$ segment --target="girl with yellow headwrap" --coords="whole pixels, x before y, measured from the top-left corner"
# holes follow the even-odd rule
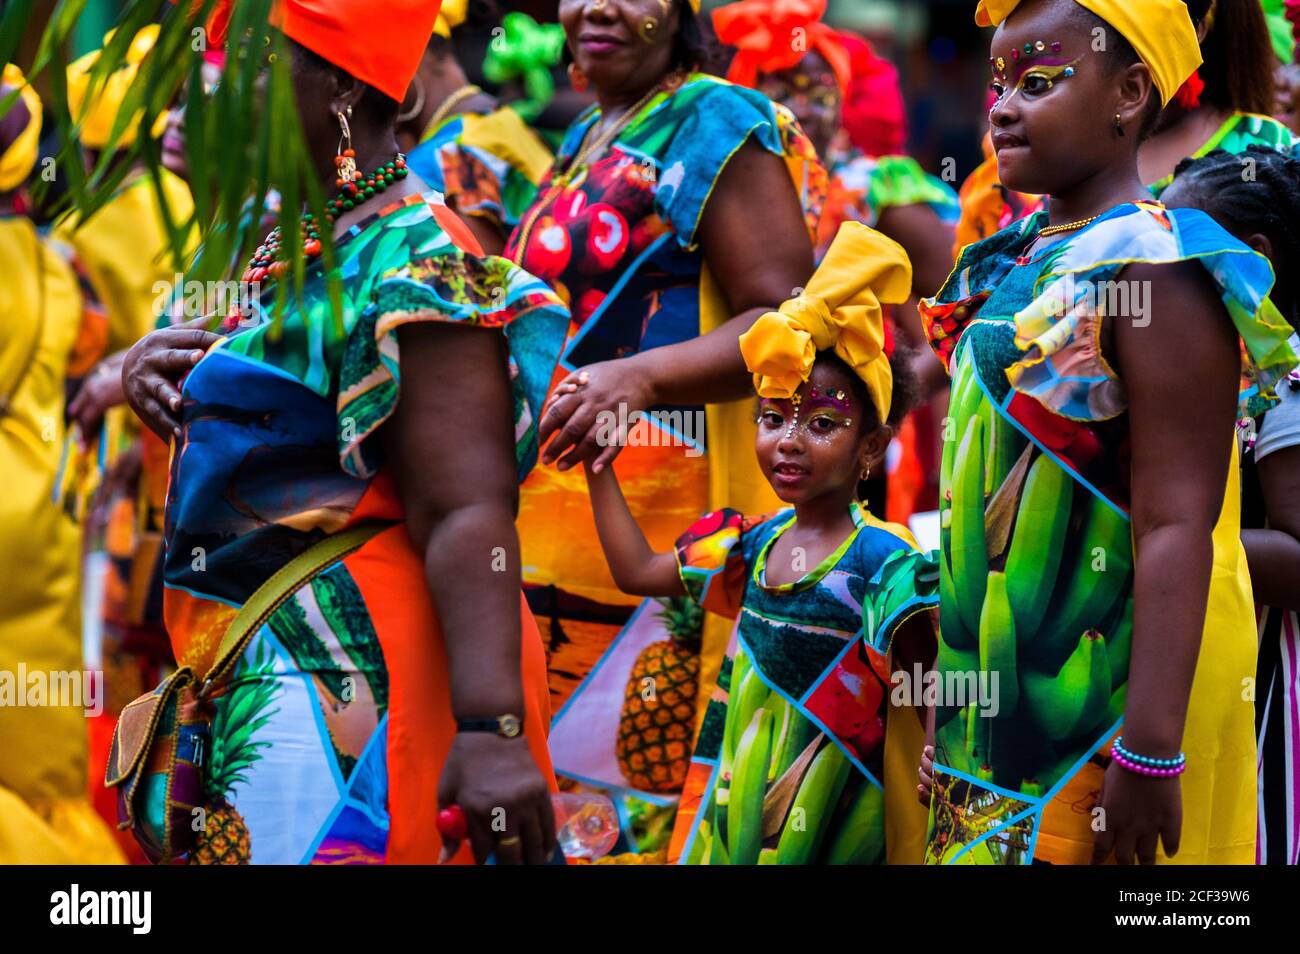
[[[1151,200],[1137,168],[1137,145],[1200,59],[1195,31],[1182,0],[985,0],[976,22],[996,25],[989,58],[996,101],[988,117],[1001,180],[1010,189],[1049,196],[1046,208],[963,250],[949,282],[921,307],[932,343],[952,373],[951,430],[941,465],[941,614],[937,668],[946,691],[936,712],[934,744],[922,756],[922,777],[932,794],[926,862],[935,863],[1251,863],[1254,857],[1255,755],[1251,694],[1256,645],[1249,576],[1240,540],[1234,397],[1248,414],[1275,401],[1272,385],[1298,361],[1287,344],[1289,327],[1266,298],[1273,276],[1268,263],[1197,210],[1169,210]],[[1237,396],[1242,354],[1252,386]]]
[[[0,864],[120,862],[111,834],[86,800],[86,717],[95,707],[93,699],[38,699],[29,694],[34,682],[58,686],[52,677],[67,674],[79,689],[84,688],[79,605],[79,531],[52,499],[64,431],[64,382],[82,316],[76,280],[64,262],[50,249],[27,218],[16,213],[14,197],[34,170],[42,117],[40,100],[15,65],[4,66],[0,102],[17,88],[21,96],[0,119],[0,266],[6,278],[0,284],[0,309],[5,331],[0,337],[0,472],[5,475],[5,492],[0,499],[0,574],[6,590],[0,605],[0,843]]]
[[[613,577],[627,593],[667,598],[669,616],[712,611],[736,621],[720,674],[706,686],[707,710],[685,780],[667,860],[685,864],[870,864],[919,859],[925,814],[915,802],[912,754],[921,737],[921,709],[894,712],[893,673],[930,662],[934,643],[927,610],[937,602],[937,568],[904,527],[876,519],[857,498],[859,479],[880,463],[895,426],[909,408],[912,381],[896,376],[885,353],[882,304],[905,301],[911,289],[911,267],[900,245],[863,225],[845,224],[804,293],[758,319],[739,341],[758,395],[756,453],[760,470],[785,508],[759,516],[724,507],[705,515],[679,537],[673,550],[655,553],[628,508],[612,469],[597,463],[586,468],[596,525]],[[633,729],[619,733],[619,754],[652,775],[691,740]],[[664,650],[661,666],[647,669],[665,701],[689,706],[689,699],[670,700],[673,650]],[[634,677],[628,698],[644,690]]]

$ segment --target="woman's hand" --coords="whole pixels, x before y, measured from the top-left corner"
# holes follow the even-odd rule
[[[454,740],[439,783],[439,807],[459,805],[466,816],[467,834],[476,862],[482,865],[493,853],[498,864],[545,864],[554,853],[556,842],[554,819],[549,790],[530,753],[524,735],[509,739],[487,732],[461,732]],[[451,857],[459,847],[459,842],[444,841],[442,861]]]
[[[1163,844],[1166,857],[1172,857],[1178,852],[1182,820],[1181,785],[1178,777],[1148,777],[1131,771],[1112,761],[1105,773],[1100,798],[1103,825],[1094,842],[1093,864],[1103,864],[1113,849],[1116,862],[1121,865],[1133,865],[1135,856],[1138,864],[1155,865],[1158,840]]]
[[[186,325],[154,331],[137,342],[127,353],[122,369],[121,379],[126,401],[139,418],[166,443],[181,433],[179,413],[181,398],[178,382],[203,356],[207,349],[221,337],[196,326],[200,322],[207,322],[206,316]]]
[[[655,401],[654,384],[635,356],[592,364],[571,374],[557,386],[548,402],[539,427],[539,439],[543,446],[542,461],[548,464],[558,461],[559,470],[566,470],[581,462],[590,462],[593,471],[598,473],[614,459],[626,443],[627,434],[623,426],[634,412],[647,410]],[[602,418],[602,411],[613,415],[614,431]]]
[[[84,379],[68,409],[68,417],[77,423],[83,442],[87,441],[97,432],[104,415],[108,409],[124,402],[122,371],[125,352],[119,352],[98,363]]]

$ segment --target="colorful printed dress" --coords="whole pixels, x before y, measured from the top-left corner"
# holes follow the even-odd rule
[[[465,113],[449,117],[430,130],[406,158],[407,166],[433,188],[443,193],[447,205],[462,215],[484,217],[504,235],[508,235],[537,197],[537,186],[552,162],[552,154],[543,142],[512,108],[503,107],[487,114]]]
[[[365,520],[403,520],[402,504],[375,432],[395,411],[402,368],[396,328],[415,321],[461,322],[505,335],[509,347],[519,475],[526,474],[537,454],[535,421],[562,343],[568,315],[549,288],[502,258],[479,258],[467,227],[431,193],[408,197],[353,227],[337,246],[344,306],[337,322],[318,266],[278,320],[231,332],[211,348],[183,383],[183,434],[174,452],[166,522],[165,613],[178,664],[206,673],[223,632],[243,602],[279,568],[322,538]],[[440,848],[435,821],[438,776],[454,735],[445,651],[420,556],[399,522],[312,579],[276,612],[249,643],[216,710],[208,775],[209,838],[198,859],[211,862],[321,863],[436,862]],[[531,754],[546,777],[552,773],[544,740],[549,719],[542,645],[521,597],[524,714]]]
[[[686,864],[869,864],[920,860],[924,813],[915,800],[915,760],[923,740],[919,710],[911,707],[912,694],[895,701],[893,638],[906,620],[938,603],[938,576],[935,555],[920,552],[906,528],[879,521],[856,501],[851,509],[856,529],[834,552],[795,583],[767,585],[765,567],[774,543],[795,521],[792,509],[752,519],[728,509],[702,516],[676,543],[679,570],[688,594],[706,608],[736,621],[732,640],[712,691],[681,799],[668,860]]]
[[[956,192],[945,182],[925,172],[913,158],[900,155],[870,157],[853,148],[828,156],[829,188],[825,208],[818,227],[818,259],[823,256],[844,221],[857,221],[875,228],[880,216],[887,208],[921,204],[927,205],[946,223],[955,224],[961,212]]]
[[[825,174],[810,143],[789,113],[758,93],[703,74],[692,74],[672,91],[657,93],[590,168],[558,181],[601,113],[593,106],[570,127],[540,197],[512,237],[506,254],[552,285],[570,306],[572,318],[557,377],[583,366],[693,339],[733,317],[706,267],[696,234],[710,195],[731,156],[750,139],[786,162],[812,236],[825,192]],[[542,465],[524,482],[519,525],[528,595],[548,634],[553,698],[558,710],[590,672],[638,601],[621,594],[610,576],[597,538],[581,467],[564,472]],[[653,545],[666,550],[680,528],[711,507],[729,503],[759,513],[779,506],[753,457],[754,420],[744,401],[726,405],[655,408],[665,414],[646,420],[617,459],[618,474],[632,511]],[[715,677],[727,636],[725,620],[706,622],[701,685]],[[566,768],[564,737],[553,749],[559,769]],[[621,685],[608,703],[616,716],[623,699]],[[600,783],[630,783],[614,769]],[[606,745],[613,765],[613,729]]]
[[[941,475],[941,636],[937,666],[947,694],[937,716],[935,780],[926,862],[972,864],[1082,863],[1092,856],[1092,816],[1112,740],[1122,726],[1132,632],[1134,556],[1129,517],[1129,431],[1124,386],[1094,346],[1104,317],[1137,307],[1093,291],[1132,263],[1201,262],[1212,276],[1251,361],[1247,406],[1266,404],[1277,381],[1297,360],[1285,343],[1289,329],[1265,296],[1273,282],[1270,266],[1198,210],[1174,210],[1146,202],[1114,207],[1085,229],[1025,260],[1018,257],[1047,222],[1041,211],[965,250],[943,290],[921,306],[933,346],[951,370],[954,437],[944,445]],[[1213,532],[1213,570],[1204,630],[1184,733],[1183,824],[1178,863],[1250,863],[1255,856],[1255,748],[1251,706],[1241,705],[1241,688],[1254,673],[1256,648],[1250,582],[1239,534],[1239,483],[1235,440],[1221,515]]]

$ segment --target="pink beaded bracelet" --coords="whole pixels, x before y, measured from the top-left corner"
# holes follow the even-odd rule
[[[1187,763],[1183,762],[1173,767],[1158,768],[1139,764],[1128,759],[1112,750],[1112,759],[1123,768],[1138,774],[1154,777],[1169,777],[1181,774],[1185,771]]]

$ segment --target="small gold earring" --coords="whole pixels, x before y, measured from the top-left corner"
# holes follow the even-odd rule
[[[860,471],[860,481],[865,481],[869,478],[871,469],[869,464],[866,468]]]
[[[1122,137],[1125,133],[1121,121],[1120,113],[1116,112],[1114,119],[1115,128],[1118,135]]]

